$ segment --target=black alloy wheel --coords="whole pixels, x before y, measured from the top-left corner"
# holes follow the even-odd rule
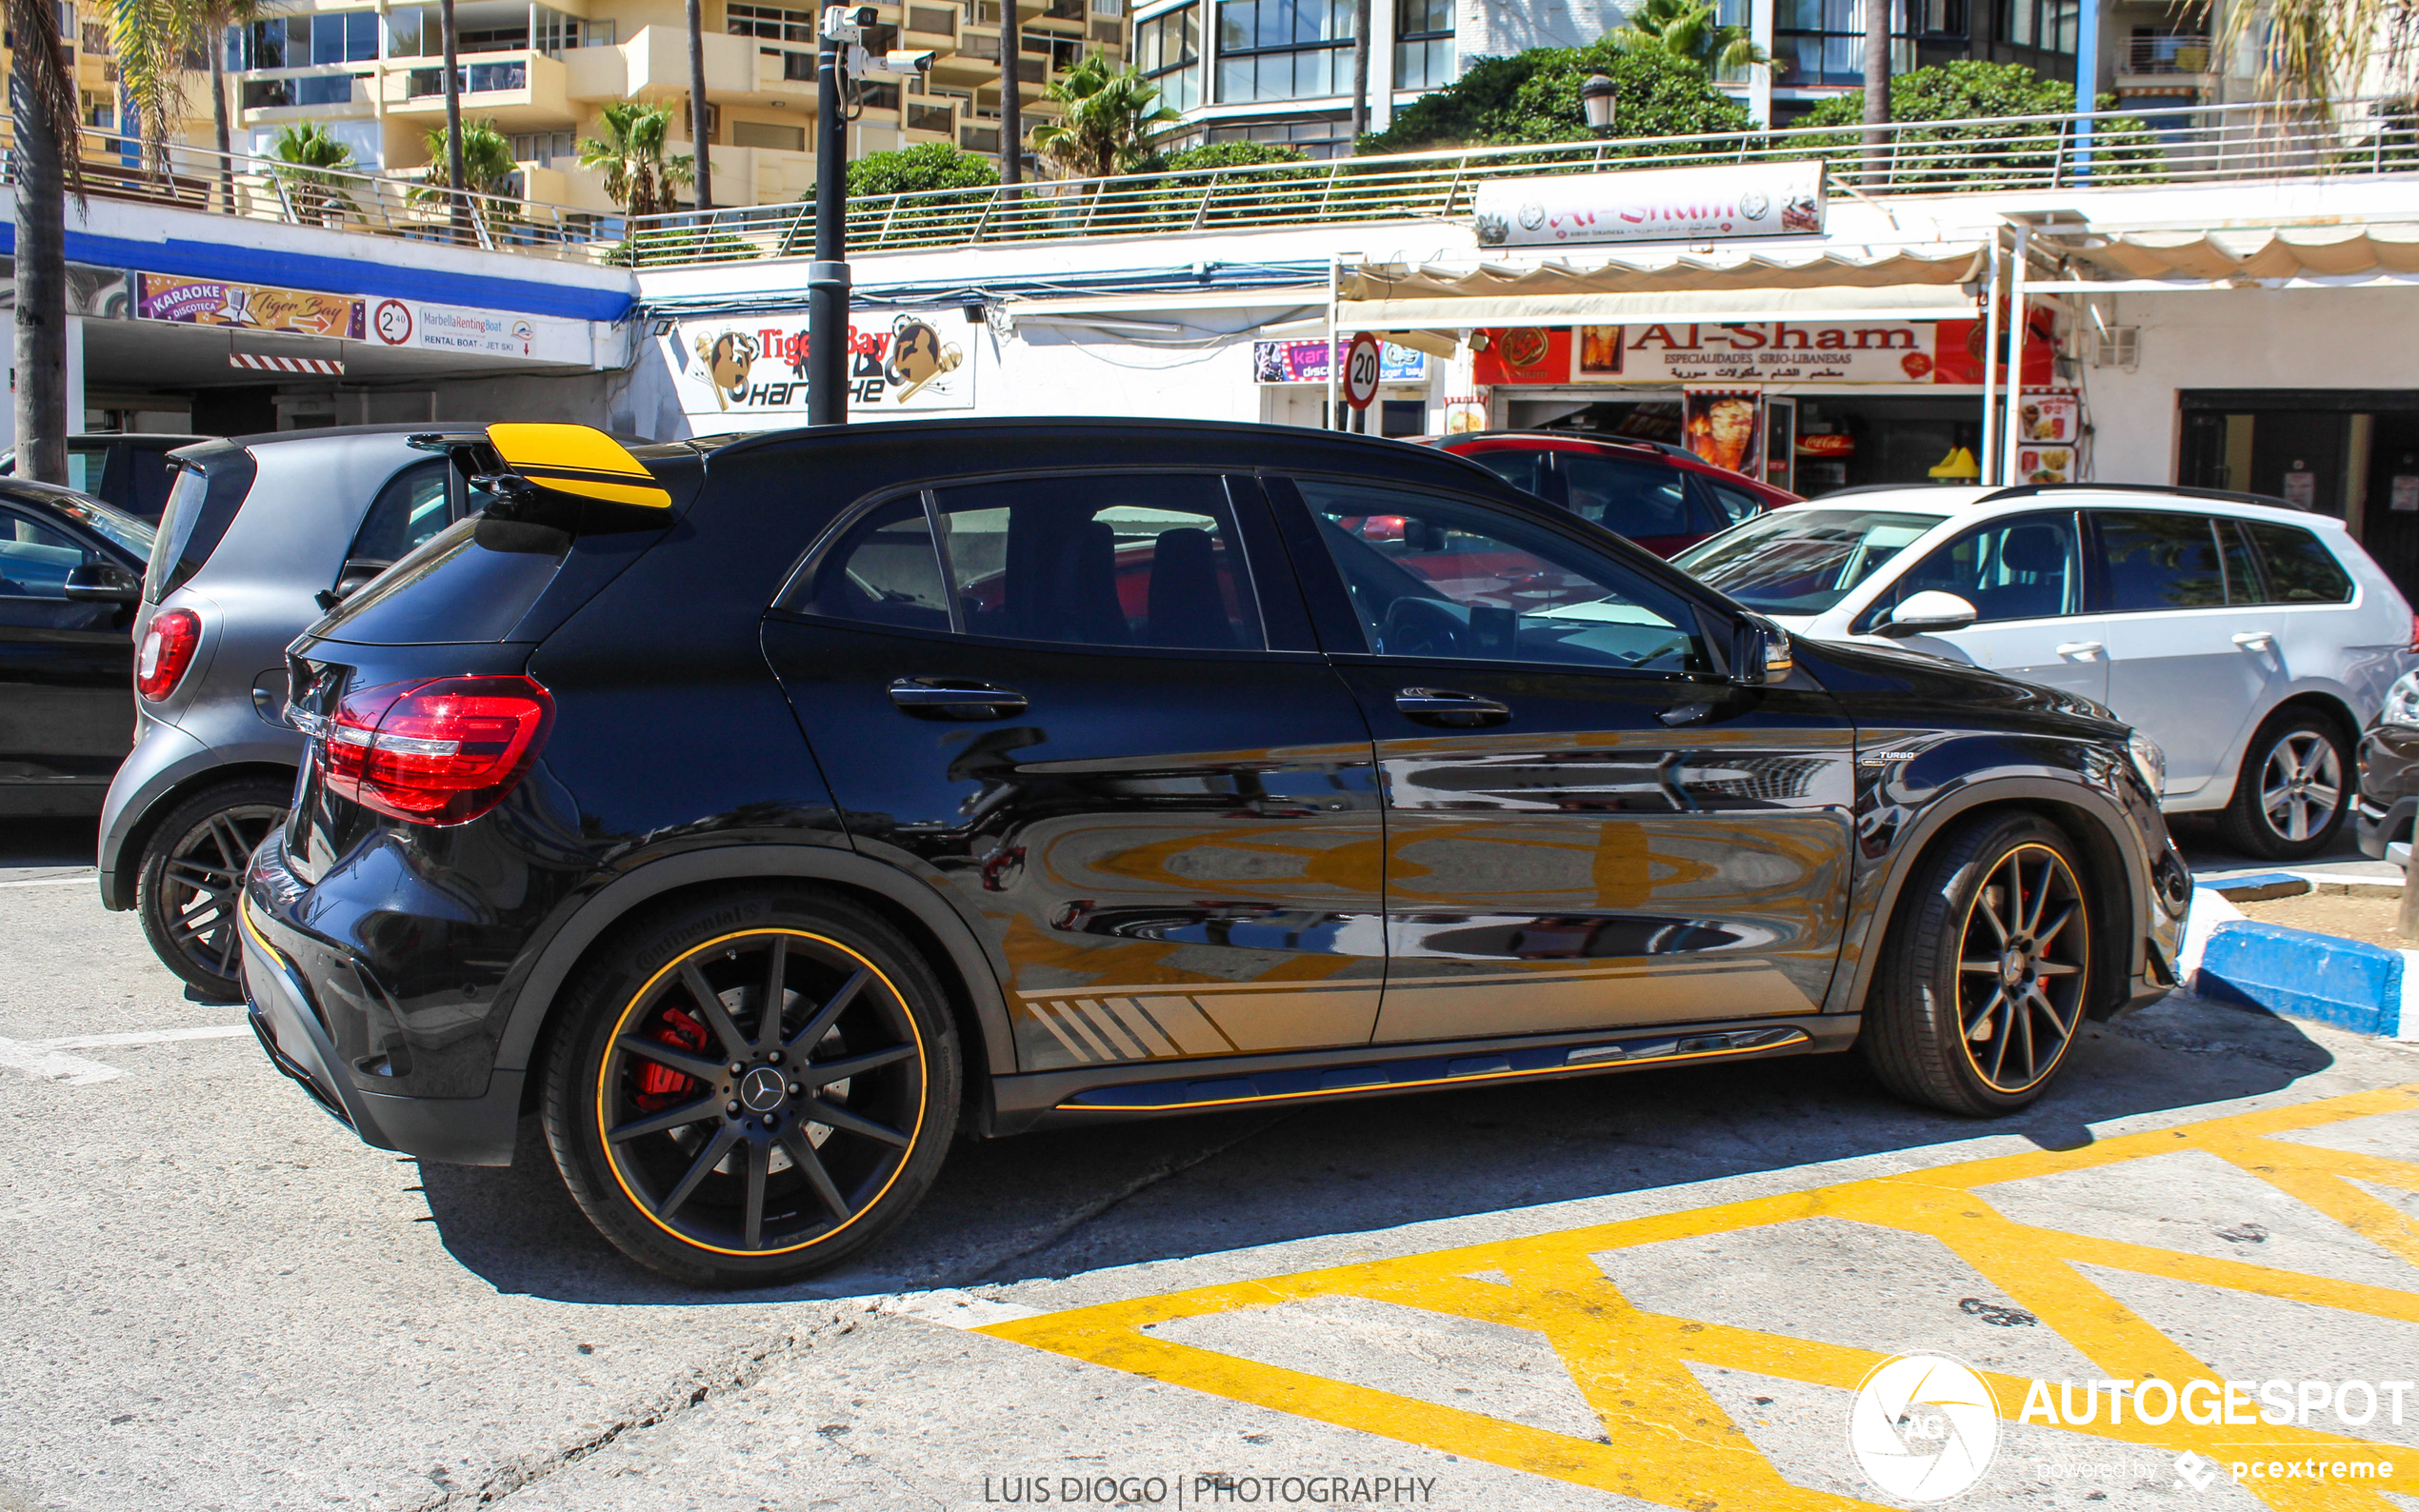
[[[692,908],[583,975],[566,1042],[549,1060],[545,1106],[549,1138],[571,1192],[600,1230],[630,1258],[687,1282],[713,1285],[768,1285],[823,1269],[878,1240],[922,1197],[950,1142],[957,1100],[957,1055],[941,990],[918,956],[886,923],[837,900],[752,898],[738,907]]]
[[[181,803],[153,826],[137,867],[137,906],[148,941],[162,962],[205,998],[226,1002],[242,1000],[241,942],[235,913],[253,851],[285,821],[291,784],[263,779],[248,779],[213,786]]]
[[[1859,1048],[1883,1082],[1902,1097],[1969,1116],[1996,1116],[2019,1110],[2039,1097],[2067,1061],[2089,1008],[2095,910],[2066,836],[2042,821],[2020,815],[1987,818],[1941,839],[1909,877],[1870,993]]]
[[[2220,828],[2228,843],[2241,851],[2270,861],[2294,861],[2320,854],[2332,844],[2350,807],[2356,767],[2346,737],[2332,722],[2314,712],[2292,710],[2274,716],[2260,728],[2247,747],[2230,802],[2220,817]]]

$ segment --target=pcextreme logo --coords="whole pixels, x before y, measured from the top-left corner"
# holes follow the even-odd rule
[[[1971,1487],[1989,1469],[1998,1445],[2000,1413],[1990,1388],[1973,1369],[1955,1360],[1934,1355],[1892,1356],[1865,1376],[1852,1403],[1849,1425],[1849,1446],[1860,1465],[1877,1488],[1901,1501],[1919,1503],[1943,1502]]]

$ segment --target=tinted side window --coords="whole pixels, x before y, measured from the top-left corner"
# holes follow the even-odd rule
[[[2114,612],[2221,607],[2227,602],[2223,570],[2211,521],[2209,517],[2166,513],[2104,511],[2096,515],[2103,566],[2102,608]]]
[[[2349,603],[2352,597],[2352,580],[2314,533],[2292,526],[2244,522],[2264,562],[2271,603]]]
[[[248,452],[214,459],[208,473],[189,467],[179,474],[155,536],[145,580],[145,598],[155,605],[199,571],[215,550],[243,505],[257,471]]]
[[[65,602],[65,580],[74,567],[93,558],[91,553],[63,532],[12,511],[0,510],[0,597],[43,599]]]
[[[885,504],[858,523],[820,565],[802,607],[810,613],[876,625],[933,631],[951,629],[950,607],[921,492]]]
[[[450,523],[448,489],[450,465],[440,458],[403,468],[387,483],[371,506],[348,554],[350,559],[393,563],[434,536]]]
[[[1683,673],[1705,671],[1709,665],[1693,605],[1613,560],[1513,516],[1469,502],[1315,480],[1297,483],[1361,619],[1368,649],[1379,655],[1468,658]]]
[[[1470,459],[1513,486],[1532,494],[1544,497],[1547,492],[1540,475],[1545,455],[1535,452],[1512,451],[1488,451],[1469,454]]]
[[[962,627],[967,633],[1105,646],[1256,649],[1265,646],[1224,480],[1210,475],[1148,474],[1031,478],[941,489],[935,493],[943,564],[953,588]]]
[[[155,520],[161,515],[178,469],[168,461],[166,450],[144,448],[130,448],[129,453],[130,498],[121,506],[129,512],[148,520]]]
[[[1571,511],[1628,537],[1702,534],[1688,502],[1685,473],[1678,469],[1578,453],[1563,453],[1557,458],[1565,476]]]
[[[1715,523],[1717,528],[1740,522],[1761,512],[1765,507],[1762,500],[1750,492],[1700,477],[1715,504],[1722,518]]]
[[[1966,530],[1934,550],[1903,575],[1868,613],[1857,627],[1868,630],[1883,622],[1888,610],[1919,592],[1936,590],[1951,593],[1974,605],[1978,623],[2050,617],[2080,612],[2082,574],[2072,515],[2045,513],[2002,519]]]

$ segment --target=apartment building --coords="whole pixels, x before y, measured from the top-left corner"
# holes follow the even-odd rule
[[[526,197],[610,214],[600,173],[577,168],[578,142],[596,133],[604,106],[632,98],[674,107],[670,155],[690,153],[690,63],[683,7],[674,0],[566,0],[569,10],[529,0],[460,0],[455,9],[462,112],[467,120],[490,120],[513,141]],[[239,147],[262,152],[289,122],[314,121],[344,140],[364,168],[401,173],[429,165],[428,134],[445,120],[438,10],[434,5],[306,2],[227,36],[229,85]],[[816,10],[734,0],[706,0],[704,50],[712,192],[718,205],[792,201],[812,189]],[[997,159],[1002,99],[998,58],[1001,0],[911,0],[880,6],[868,48],[930,50],[939,55],[927,80],[866,80],[847,133],[850,157],[929,142],[948,142]],[[1020,91],[1028,129],[1053,109],[1040,98],[1046,83],[1093,50],[1122,64],[1128,41],[1124,0],[1015,0]]]
[[[1352,0],[1144,0],[1135,10],[1133,56],[1182,115],[1178,143],[1249,140],[1292,145],[1318,158],[1348,153],[1354,36]],[[1718,0],[1719,19],[1745,28],[1774,59],[1770,67],[1726,71],[1717,81],[1763,123],[1785,126],[1829,95],[1861,88],[1866,4],[1892,5],[1894,72],[1965,57],[2023,64],[2047,78],[2075,78],[2082,0]],[[1542,47],[1580,47],[1627,25],[1638,0],[1375,0],[1371,6],[1370,119],[1382,129],[1395,109],[1457,77],[1468,61]],[[2210,65],[2209,25],[2184,0],[2103,0],[2100,88],[2151,105],[2202,105],[2247,94],[2248,76],[2232,88]]]

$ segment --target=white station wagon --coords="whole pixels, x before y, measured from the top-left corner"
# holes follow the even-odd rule
[[[2080,694],[2102,704],[2165,751],[2167,812],[2217,811],[2231,845],[2271,860],[2304,859],[2329,846],[2349,807],[2356,741],[2398,676],[2419,663],[2419,627],[2408,603],[2338,520],[2229,495],[2179,488],[2101,485],[1866,487],[1765,512],[1685,551],[1674,564],[1797,633],[1822,639],[1882,640]]]

